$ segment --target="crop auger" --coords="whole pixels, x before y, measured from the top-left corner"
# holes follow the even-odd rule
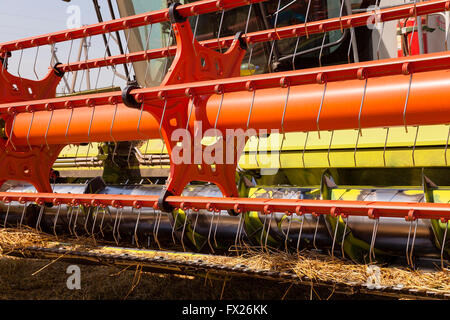
[[[178,248],[216,253],[247,245],[293,252],[315,249],[362,263],[384,262],[410,264],[427,259],[439,261],[442,268],[447,267],[449,254],[450,183],[448,161],[450,110],[450,55],[447,49],[450,1],[433,0],[396,5],[396,1],[324,1],[202,0],[183,4],[170,2],[165,9],[140,13],[138,8],[119,7],[122,18],[0,44],[0,115],[2,122],[0,169],[0,227],[21,227],[27,225],[50,234],[93,237],[98,241],[111,239],[119,245],[165,249]],[[32,81],[21,76],[23,51],[36,50],[35,67],[40,47],[51,46],[53,61],[45,78]],[[81,60],[81,53],[95,37],[104,41],[105,56]],[[78,74],[88,77],[97,72],[96,89],[74,90]],[[56,45],[70,46],[66,63],[56,61]],[[79,61],[69,61],[76,40],[80,41]],[[115,84],[122,66],[127,75],[121,89]],[[123,53],[113,55],[114,40]],[[12,74],[13,57],[17,63],[17,75]],[[118,35],[125,32],[125,47]],[[99,89],[98,82],[113,84]]]

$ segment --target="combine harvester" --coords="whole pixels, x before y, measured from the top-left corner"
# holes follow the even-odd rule
[[[362,264],[380,263],[416,267],[434,264],[446,270],[449,256],[450,178],[448,146],[450,134],[450,55],[447,49],[450,1],[336,0],[205,0],[170,3],[163,9],[152,1],[116,1],[121,18],[103,22],[98,1],[93,1],[100,23],[0,44],[0,115],[2,122],[0,169],[0,227],[29,226],[56,236],[91,237],[99,242],[110,241],[121,247],[133,246],[150,250],[173,250],[222,255],[250,246],[266,251],[306,252],[313,249]],[[67,60],[57,63],[55,58],[46,77],[35,81],[20,76],[20,63],[24,51],[51,45],[53,57],[61,42],[70,48]],[[89,71],[112,86],[74,91],[77,73],[90,78]],[[83,45],[95,37],[104,41],[105,56],[82,60]],[[257,276],[294,278],[292,274],[254,272],[243,265],[221,270]],[[151,265],[174,265],[175,261],[154,258]],[[42,254],[62,252],[52,248],[28,248]],[[123,69],[126,87],[114,84]],[[188,268],[207,269],[209,264],[192,262]],[[90,259],[109,259],[105,254],[88,253]],[[81,43],[77,61],[72,60],[77,42]],[[17,72],[7,65],[19,60]],[[118,46],[122,53],[112,55],[112,46]],[[114,255],[113,259],[124,262],[128,257]],[[66,86],[63,92],[57,92],[58,86]]]

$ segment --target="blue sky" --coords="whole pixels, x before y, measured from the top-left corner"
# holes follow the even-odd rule
[[[67,12],[68,7],[74,5],[79,6],[81,15],[80,16],[82,25],[97,23],[97,18],[91,0],[73,0],[70,2],[65,2],[61,0],[16,0],[12,1],[4,0],[0,0],[0,43],[19,39],[31,36],[49,33],[65,29],[67,28],[67,21],[70,16]],[[36,53],[36,48],[24,50],[19,70],[20,51],[14,52],[10,63],[10,67],[9,71],[15,75],[19,72],[21,76],[35,80],[36,78],[33,69]],[[51,53],[49,46],[39,48],[37,63],[35,68],[39,78],[42,78],[47,72],[50,63]],[[89,58],[99,58],[104,56],[105,48],[101,37],[95,37],[91,39],[91,44],[89,50]],[[67,61],[70,46],[70,42],[66,42],[57,45],[57,56],[62,63]],[[108,74],[103,70],[98,85],[98,87],[111,85],[112,73]],[[106,1],[99,0],[104,20],[110,20],[109,12]],[[78,40],[73,43],[73,48],[71,54],[71,61],[75,61],[79,45]],[[91,81],[92,87],[96,84],[97,70],[91,71]],[[116,77],[115,84],[122,85],[123,81]],[[81,79],[85,79],[84,75],[79,75],[78,80],[82,86]],[[80,86],[77,83],[76,88]],[[115,14],[118,15],[117,9]]]

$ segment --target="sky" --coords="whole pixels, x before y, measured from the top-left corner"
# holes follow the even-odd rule
[[[79,12],[79,22],[83,25],[93,24],[98,22],[96,14],[91,0],[74,0],[67,2],[60,0],[0,0],[0,43],[62,30],[72,27],[77,21],[77,12]],[[51,58],[51,51],[50,46],[39,47],[38,53],[36,48],[29,49],[22,51],[15,51],[10,61],[9,71],[13,74],[32,79],[41,78],[47,73]],[[68,60],[71,51],[70,60],[75,62],[80,44],[78,39],[72,43],[72,52],[70,48],[70,41],[58,44],[56,52],[59,61],[64,63]],[[112,86],[112,71],[103,69],[99,77],[97,70],[91,70],[91,88],[97,87]],[[88,50],[89,58],[99,58],[105,56],[105,47],[101,37],[93,37]],[[86,74],[78,74],[75,90],[86,88]],[[104,20],[111,20],[106,0],[99,0]],[[123,85],[123,81],[118,77],[114,77],[115,85]],[[66,80],[71,84],[72,77],[68,75]],[[63,91],[62,85],[57,91]],[[115,7],[117,17],[119,11]],[[113,54],[119,53],[114,51],[113,47]],[[84,54],[81,60],[85,59]]]

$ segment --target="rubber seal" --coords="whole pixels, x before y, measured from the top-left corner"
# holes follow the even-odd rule
[[[173,196],[173,194],[168,190],[164,187],[158,199],[158,207],[161,211],[170,213],[171,212],[174,210],[174,207],[170,205],[166,202],[166,198],[169,196]]]
[[[187,17],[185,17],[181,16],[176,8],[182,4],[178,3],[172,3],[169,7],[169,19],[172,25],[173,24],[178,23],[182,23],[186,21],[187,19]]]
[[[141,103],[137,102],[134,97],[130,94],[131,90],[137,89],[141,88],[135,84],[131,84],[124,88],[124,89],[122,92],[122,100],[125,105],[131,108],[141,109]]]
[[[59,66],[57,65],[62,65],[62,63],[58,62],[52,67],[52,68],[55,74],[56,75],[61,78],[64,76],[65,72],[57,67]]]

